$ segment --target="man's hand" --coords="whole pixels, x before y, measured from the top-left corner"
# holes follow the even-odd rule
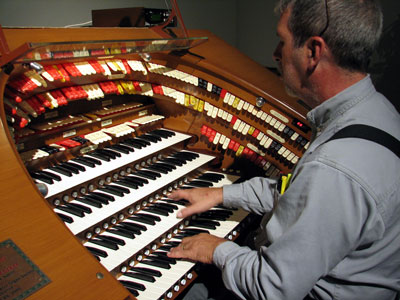
[[[215,206],[223,202],[223,192],[222,188],[194,188],[196,189],[179,190],[173,191],[168,197],[174,200],[185,199],[189,201],[191,205],[181,210],[177,213],[177,218],[184,218],[194,214],[199,213],[206,211]]]
[[[216,247],[227,240],[206,233],[202,233],[191,237],[184,238],[179,246],[171,249],[171,250],[168,254],[169,257],[174,258],[182,258],[194,261],[210,264],[213,262],[213,254]]]

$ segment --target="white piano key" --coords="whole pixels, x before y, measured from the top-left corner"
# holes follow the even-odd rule
[[[114,159],[109,162],[102,161],[102,165],[94,168],[86,167],[86,171],[70,177],[56,173],[58,175],[63,179],[59,182],[55,182],[51,185],[47,184],[48,190],[47,198],[51,197],[57,194],[67,190],[82,183],[89,181],[95,178],[133,162],[141,159],[153,153],[155,153],[190,138],[190,136],[176,132],[175,136],[165,139],[160,142],[154,143],[142,149],[136,149],[132,152],[128,154],[122,154],[121,157]],[[50,170],[45,170],[48,171],[55,173]]]
[[[184,176],[190,172],[210,162],[214,157],[209,155],[199,154],[199,157],[191,161],[188,161],[185,165],[174,170],[166,174],[161,174],[161,177],[154,180],[143,188],[139,188],[138,190],[132,190],[132,192],[121,197],[117,196],[114,196],[115,200],[102,208],[99,212],[94,211],[90,214],[87,214],[81,221],[74,218],[74,222],[71,224],[67,224],[68,227],[75,235],[94,225],[108,216],[110,216],[118,212],[141,199],[161,189],[165,186]]]

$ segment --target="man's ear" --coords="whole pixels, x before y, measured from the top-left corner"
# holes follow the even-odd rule
[[[324,54],[325,50],[326,43],[325,43],[324,39],[318,36],[314,36],[309,38],[306,42],[307,64],[308,73],[313,73],[316,68],[320,62]]]

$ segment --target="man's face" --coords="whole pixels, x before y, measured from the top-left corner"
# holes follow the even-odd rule
[[[290,9],[287,9],[282,15],[278,23],[277,30],[277,34],[280,40],[280,41],[273,55],[274,59],[278,64],[278,68],[282,76],[286,91],[290,95],[294,97],[298,97],[302,99],[302,74],[304,74],[304,67],[301,62],[302,62],[303,48],[295,48],[292,34],[288,27],[288,21],[290,14]]]

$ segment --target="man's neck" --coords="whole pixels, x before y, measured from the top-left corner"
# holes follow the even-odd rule
[[[326,73],[321,77],[319,81],[320,83],[317,88],[316,94],[319,95],[319,99],[320,103],[321,103],[329,99],[338,94],[349,87],[363,79],[368,75],[360,72],[354,72],[348,71],[337,67],[331,69],[331,71]]]
[[[313,93],[316,97],[313,101],[318,105],[338,94],[344,90],[358,82],[368,75],[365,73],[348,71],[338,67],[332,67],[327,70],[316,75],[313,81],[312,88],[313,86]]]

